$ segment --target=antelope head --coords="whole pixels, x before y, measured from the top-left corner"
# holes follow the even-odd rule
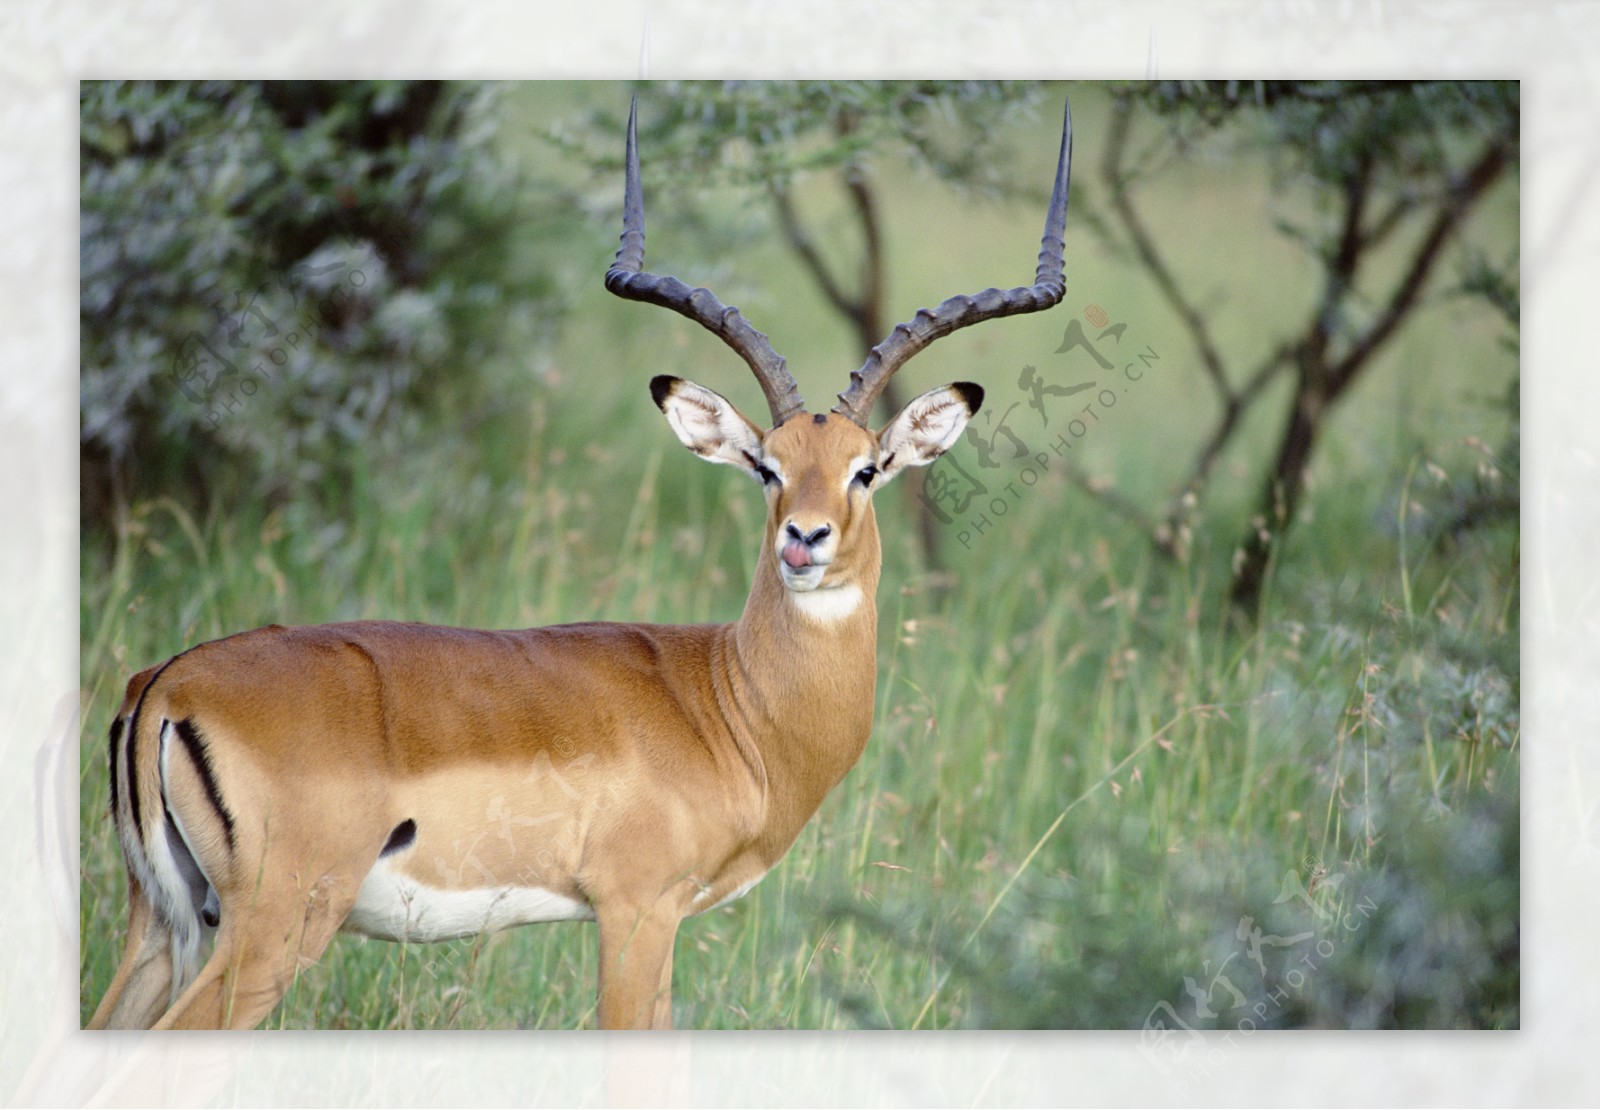
[[[741,468],[764,487],[769,509],[762,558],[792,595],[846,596],[875,590],[880,560],[878,536],[871,506],[872,494],[909,466],[929,465],[953,445],[984,400],[981,386],[958,381],[918,396],[875,434],[867,428],[871,407],[894,373],[922,348],[950,332],[991,319],[1047,309],[1064,297],[1063,239],[1071,156],[1071,109],[1065,114],[1061,149],[1033,285],[953,297],[897,326],[869,354],[829,413],[809,414],[784,360],[735,307],[723,305],[709,289],[689,287],[674,277],[644,272],[644,218],[634,102],[628,124],[623,232],[617,257],[605,277],[606,287],[616,295],[673,309],[715,333],[749,364],[768,402],[772,425],[764,431],[717,392],[679,378],[658,375],[651,383],[651,394],[682,443],[704,459]],[[835,609],[819,599],[809,604],[818,612]]]

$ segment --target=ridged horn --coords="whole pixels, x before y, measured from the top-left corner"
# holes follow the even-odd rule
[[[1034,284],[1003,291],[991,288],[976,294],[953,296],[933,309],[920,309],[912,320],[897,325],[883,341],[873,347],[864,364],[850,375],[850,384],[833,411],[866,427],[874,402],[895,372],[925,346],[953,331],[992,319],[1047,309],[1059,303],[1065,295],[1064,254],[1064,230],[1070,178],[1072,134],[1070,103],[1065,107],[1062,139],[1053,191],[1046,218]]]
[[[753,328],[736,307],[725,306],[707,288],[690,288],[675,277],[643,272],[645,248],[644,214],[636,133],[636,96],[630,108],[627,137],[623,231],[617,257],[605,275],[605,287],[616,296],[669,308],[701,324],[739,354],[751,368],[769,404],[774,428],[805,408],[796,383],[787,370],[785,359],[774,351],[765,335]]]

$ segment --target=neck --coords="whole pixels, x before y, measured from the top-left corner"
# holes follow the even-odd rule
[[[789,591],[780,579],[770,535],[763,545],[752,590],[740,621],[732,627],[732,646],[746,696],[740,699],[768,780],[769,805],[793,812],[770,814],[781,826],[793,822],[795,833],[830,790],[858,760],[871,729],[876,673],[876,589],[881,569],[876,529],[870,519],[863,523],[860,549],[850,561],[855,569],[806,594]]]

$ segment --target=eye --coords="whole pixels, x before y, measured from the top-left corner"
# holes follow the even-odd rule
[[[749,451],[742,451],[743,456],[753,473],[764,486],[770,486],[781,483],[777,473],[770,468],[764,465],[758,457]]]
[[[864,488],[869,488],[879,473],[878,468],[874,465],[870,465],[858,471],[855,476],[855,480],[859,481]]]

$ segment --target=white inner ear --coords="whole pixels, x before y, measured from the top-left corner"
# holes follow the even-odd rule
[[[880,433],[880,467],[886,480],[907,466],[927,465],[935,460],[954,444],[966,427],[972,413],[965,399],[955,390],[946,386],[928,392],[912,400]]]
[[[661,405],[671,427],[682,443],[692,451],[714,462],[736,465],[749,471],[753,459],[761,459],[761,433],[725,399],[715,392],[687,381],[680,381]]]

